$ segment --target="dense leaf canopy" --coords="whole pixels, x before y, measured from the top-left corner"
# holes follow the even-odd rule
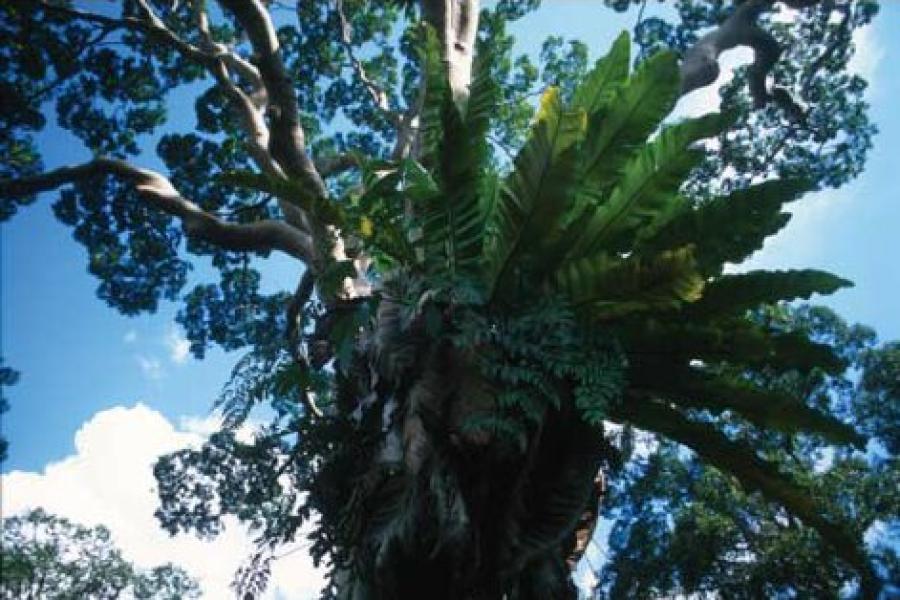
[[[137,600],[179,600],[199,597],[198,585],[181,569],[170,564],[161,565],[145,571],[136,568],[126,560],[110,539],[110,532],[103,526],[88,528],[47,513],[41,509],[35,509],[24,515],[4,518],[2,531],[3,567],[0,571],[0,597],[5,599],[24,598],[43,598],[57,600],[76,598],[114,599],[125,596]]]

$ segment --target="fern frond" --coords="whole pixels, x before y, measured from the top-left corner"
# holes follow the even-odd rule
[[[630,37],[627,31],[623,31],[617,38],[608,53],[597,61],[593,69],[586,75],[584,79],[575,89],[572,100],[573,106],[584,110],[590,116],[607,109],[612,99],[619,88],[626,80],[629,73],[630,51]]]
[[[807,406],[801,399],[758,387],[746,380],[721,376],[717,377],[702,374],[693,369],[681,369],[668,373],[655,368],[652,372],[643,373],[638,380],[642,382],[641,390],[648,390],[683,406],[709,410],[715,415],[727,410],[733,411],[757,426],[774,429],[790,434],[803,432],[819,434],[832,443],[849,444],[864,448],[865,439],[850,426],[828,415]]]
[[[666,128],[634,157],[625,164],[620,181],[608,198],[598,205],[584,207],[593,211],[586,219],[576,221],[578,233],[569,256],[586,256],[602,249],[621,251],[630,249],[635,237],[645,228],[656,230],[662,226],[661,221],[672,215],[677,204],[681,202],[678,191],[689,172],[698,165],[704,155],[702,151],[690,147],[695,141],[720,133],[728,121],[721,114],[712,114],[689,120]],[[591,180],[585,180],[584,193],[590,194]]]
[[[805,180],[787,179],[769,181],[736,191],[726,196],[716,198],[696,208],[687,207],[654,236],[640,241],[635,251],[643,253],[681,246],[687,243],[694,243],[697,249],[698,263],[702,271],[707,274],[720,274],[725,263],[739,263],[761,248],[765,239],[779,231],[788,221],[791,215],[781,211],[784,205],[797,199],[811,188]]]
[[[800,298],[809,299],[812,294],[831,294],[844,287],[852,286],[851,282],[824,271],[810,269],[800,270],[770,271],[753,271],[741,274],[725,275],[714,280],[706,286],[702,298],[688,309],[689,314],[706,317],[725,314],[738,314],[763,304],[768,304]]]
[[[678,365],[688,365],[691,360],[697,359],[707,362],[726,362],[730,364],[761,368],[768,368],[781,372],[795,369],[806,372],[819,368],[829,373],[840,373],[846,366],[829,345],[813,342],[803,335],[794,333],[774,334],[746,319],[732,318],[714,323],[697,323],[692,320],[662,322],[653,320],[632,323],[619,329],[619,335],[632,362],[640,361],[646,357]]]
[[[485,250],[487,287],[493,295],[499,288],[513,290],[504,285],[518,259],[538,246],[538,242],[553,228],[567,207],[569,189],[574,161],[575,144],[583,137],[585,122],[584,111],[564,111],[557,88],[550,87],[544,94],[531,135],[514,161],[514,168],[498,197],[492,213],[488,215],[488,227],[492,234],[486,244]]]
[[[422,224],[426,272],[454,280],[462,277],[475,278],[481,267],[484,230],[484,217],[479,201],[484,186],[483,179],[491,176],[486,173],[487,143],[485,139],[498,94],[496,85],[491,79],[488,67],[490,58],[484,55],[476,65],[476,72],[464,115],[453,99],[447,82],[445,65],[434,63],[433,48],[427,51],[426,68],[430,70],[426,83],[436,89],[429,88],[426,101],[426,145],[434,150],[435,175],[441,193],[427,201]],[[431,40],[433,32],[429,31],[426,39]],[[434,114],[440,101],[439,115]]]
[[[576,307],[589,305],[589,313],[593,318],[606,319],[640,311],[676,308],[684,302],[691,302],[700,297],[704,282],[697,273],[692,247],[664,252],[652,257],[633,257],[622,259],[603,254],[592,258],[571,261],[556,273],[554,284],[557,290],[566,294]]]
[[[732,441],[709,425],[692,421],[678,411],[655,402],[635,398],[621,404],[617,417],[625,419],[644,429],[655,431],[690,448],[715,467],[733,476],[749,491],[758,491],[769,500],[779,503],[809,526],[815,529],[840,557],[852,566],[862,575],[865,585],[877,580],[859,539],[840,525],[831,520],[810,491],[779,471],[778,467],[760,458],[753,449],[745,444]]]
[[[579,179],[588,179],[600,187],[616,179],[626,161],[630,159],[634,152],[660,124],[673,108],[679,93],[679,73],[676,54],[669,52],[660,52],[642,63],[629,80],[621,86],[607,104],[609,110],[596,112],[589,121],[587,138],[582,150]]]

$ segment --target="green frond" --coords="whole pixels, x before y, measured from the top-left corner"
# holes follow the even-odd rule
[[[799,298],[809,299],[813,293],[824,294],[831,294],[844,287],[852,286],[851,282],[824,271],[810,269],[800,270],[768,271],[753,271],[741,274],[725,275],[707,284],[701,299],[688,308],[689,314],[706,317],[725,314],[739,314],[760,305],[792,300]]]
[[[837,374],[843,372],[848,366],[844,360],[836,354],[834,349],[831,345],[812,341],[806,334],[798,332],[792,332],[771,336],[772,353],[773,357],[771,367],[776,370],[787,368],[793,368],[806,372],[816,369],[820,369],[830,374]]]
[[[469,89],[469,95],[465,108],[464,118],[467,130],[475,142],[479,142],[486,148],[485,136],[489,130],[491,120],[496,117],[498,104],[500,97],[500,89],[491,72],[491,67],[495,57],[489,50],[484,50],[478,54],[474,60],[472,80]],[[485,158],[480,156],[479,164]]]
[[[431,49],[428,53],[429,61],[425,66],[434,72],[427,77],[427,86],[433,86],[427,93],[426,105],[427,111],[426,144],[435,151],[432,159],[440,194],[429,199],[423,212],[422,228],[427,272],[453,279],[464,277],[475,279],[481,268],[484,227],[484,215],[480,205],[480,199],[485,187],[485,180],[494,177],[485,170],[488,147],[485,137],[496,103],[498,91],[489,74],[489,55],[478,61],[469,99],[463,114],[452,98],[443,63],[432,65]],[[440,103],[439,113],[435,115],[438,99]],[[429,136],[435,136],[433,143],[428,141]],[[435,95],[439,93],[443,95],[439,100]],[[428,40],[433,36],[429,29]]]
[[[475,165],[469,162],[466,154],[470,149],[456,142],[466,143],[463,123],[453,103],[445,104],[445,124],[457,128],[458,136],[448,134],[444,136],[441,150],[441,165],[439,183],[441,193],[430,200],[423,211],[422,231],[425,248],[426,272],[435,275],[445,275],[453,279],[466,275],[474,276],[480,270],[484,227],[484,218],[479,206],[479,194],[481,190],[481,174]]]
[[[685,302],[691,302],[700,297],[704,282],[697,273],[692,247],[686,247],[664,252],[652,257],[631,257],[623,259],[603,254],[590,258],[571,261],[556,273],[554,284],[556,289],[566,294],[576,307],[586,307],[593,318],[606,319],[640,311],[676,308]]]
[[[514,168],[487,217],[489,236],[485,248],[487,288],[492,292],[502,287],[517,261],[530,250],[534,250],[540,241],[554,226],[567,207],[568,195],[575,155],[573,151],[584,132],[585,120],[584,111],[568,111],[563,108],[557,88],[549,88],[543,96],[531,135],[515,159]]]
[[[594,113],[589,121],[587,138],[582,150],[579,178],[589,180],[600,187],[616,180],[624,164],[659,126],[674,106],[679,94],[680,78],[676,54],[669,52],[660,52],[642,63],[635,73],[620,87],[605,106],[609,109]],[[614,46],[614,50],[623,51],[620,47]]]
[[[652,401],[645,401],[636,398],[622,404],[616,417],[627,420],[642,428],[660,433],[664,436],[690,448],[716,468],[735,477],[745,489],[762,493],[767,499],[779,503],[809,526],[815,529],[840,557],[856,569],[862,575],[864,582],[877,581],[860,540],[842,526],[829,519],[811,491],[797,483],[791,477],[780,472],[777,466],[761,459],[751,447],[743,443],[732,441],[708,424],[691,421],[680,412]]]
[[[724,362],[758,368],[769,368],[779,372],[796,369],[805,372],[818,368],[830,373],[841,372],[846,366],[828,345],[814,342],[801,334],[790,333],[774,334],[744,318],[731,318],[711,324],[686,319],[664,322],[653,320],[636,321],[619,329],[619,335],[632,362],[638,362],[648,358],[652,361],[664,360],[669,364],[685,366],[692,360],[697,359],[707,362]]]
[[[801,399],[758,387],[746,380],[735,378],[709,376],[692,369],[680,369],[667,374],[663,370],[656,369],[639,379],[642,383],[641,390],[650,390],[682,406],[709,410],[716,415],[728,410],[733,411],[757,426],[781,431],[790,434],[804,432],[818,434],[833,443],[854,445],[863,448],[866,440],[850,426],[829,415],[809,407]]]
[[[696,208],[686,207],[652,238],[641,240],[637,248],[639,252],[651,252],[681,246],[687,243],[696,243],[699,266],[704,273],[719,274],[725,263],[740,263],[761,247],[766,238],[774,234],[786,225],[791,215],[781,211],[784,205],[797,199],[811,188],[805,180],[786,179],[769,181],[736,191],[726,196],[716,198]]]
[[[573,106],[585,110],[589,116],[597,113],[607,108],[619,87],[626,81],[629,73],[630,53],[630,37],[627,31],[623,31],[618,37],[607,54],[598,60],[593,68],[575,90],[572,99]]]
[[[447,68],[443,61],[441,45],[436,31],[428,24],[423,25],[422,41],[419,47],[419,62],[422,66],[425,89],[425,94],[420,116],[421,146],[421,154],[420,159],[428,168],[435,162],[443,134],[443,120],[442,116],[446,100],[451,97]]]
[[[677,193],[691,170],[698,165],[704,155],[703,151],[690,147],[694,142],[720,133],[729,120],[719,114],[711,114],[695,119],[690,119],[664,129],[655,140],[649,143],[625,164],[619,182],[608,198],[596,197],[602,203],[584,206],[588,216],[575,222],[578,233],[569,256],[586,256],[602,249],[623,251],[631,248],[634,238],[642,233],[641,229],[657,230],[674,213],[674,209],[683,201]],[[591,195],[591,182],[588,178],[583,185],[583,192]]]

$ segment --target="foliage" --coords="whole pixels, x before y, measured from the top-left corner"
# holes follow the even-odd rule
[[[88,528],[47,513],[41,509],[35,509],[23,515],[4,518],[2,534],[3,556],[3,568],[0,572],[0,598],[42,598],[53,599],[84,598],[113,599],[125,594],[129,597],[144,600],[177,600],[200,597],[197,585],[181,568],[168,564],[158,566],[146,571],[140,570],[126,560],[111,541],[109,531],[103,526]]]
[[[748,492],[761,491],[816,529],[869,586],[872,580],[863,551],[836,515],[822,515],[818,498],[809,499],[805,472],[785,473],[769,458],[762,460],[728,423],[794,434],[805,431],[838,443],[863,444],[863,438],[847,425],[788,390],[769,390],[758,379],[762,373],[839,373],[845,366],[830,347],[773,323],[750,318],[748,311],[762,304],[833,291],[849,283],[819,270],[721,275],[725,261],[744,259],[787,220],[780,208],[806,184],[790,180],[768,182],[702,203],[690,203],[680,193],[684,179],[703,157],[693,142],[723,132],[731,120],[716,114],[671,125],[647,142],[677,99],[677,66],[671,54],[656,54],[628,77],[628,39],[624,36],[568,96],[551,87],[543,95],[529,135],[507,173],[492,172],[478,136],[490,111],[492,90],[477,74],[469,104],[460,110],[437,75],[429,75],[424,117],[426,149],[422,162],[382,163],[367,192],[386,198],[385,203],[344,201],[346,223],[370,222],[396,231],[387,236],[362,235],[363,244],[387,259],[380,273],[381,294],[375,320],[352,321],[372,328],[371,359],[355,327],[344,330],[356,347],[338,358],[333,400],[339,430],[356,430],[356,444],[310,448],[299,434],[298,452],[314,451],[298,465],[317,465],[314,478],[305,469],[297,486],[309,494],[302,510],[323,514],[317,557],[331,556],[334,592],[358,594],[413,560],[419,544],[450,564],[457,590],[485,566],[460,553],[476,521],[456,462],[468,453],[489,450],[514,473],[534,469],[530,485],[537,500],[529,507],[516,497],[490,535],[515,558],[500,574],[500,585],[516,594],[547,594],[560,576],[530,581],[517,571],[534,560],[552,572],[557,545],[585,500],[580,485],[594,472],[591,466],[561,482],[537,478],[531,455],[545,426],[574,409],[595,427],[607,419],[627,421],[689,445],[742,482]],[[213,498],[261,529],[262,540],[276,540],[264,530],[277,521],[252,516],[284,496],[278,488],[253,498],[268,485],[243,485],[275,470],[276,454],[264,434],[255,446],[262,454],[224,469],[232,474],[247,469],[237,492],[217,484]],[[160,517],[168,528],[204,528],[177,491],[215,478],[214,461],[196,453],[181,453],[181,465],[162,462],[158,470],[164,502]],[[382,438],[380,413],[400,397],[405,441]],[[403,221],[384,213],[398,195],[423,209]],[[437,45],[425,35],[425,68],[440,72]],[[334,481],[337,473],[357,485],[321,492],[321,481]],[[291,433],[311,426],[306,415],[289,417],[284,424]],[[204,452],[242,455],[213,440]],[[388,580],[378,586],[402,594],[408,582]],[[367,391],[372,390],[351,415],[339,410]],[[548,294],[545,303],[527,300],[536,288]],[[365,368],[374,369],[381,383],[366,381]],[[703,419],[701,410],[728,417],[718,420]],[[437,427],[450,428],[449,438],[434,437]],[[527,538],[519,534],[541,523]]]
[[[274,127],[299,118],[309,155],[351,165],[320,178],[282,164],[274,130],[267,164],[234,113],[234,95],[256,103],[252,82],[204,78],[204,65],[135,29],[67,14],[63,6],[1,3],[3,89],[17,109],[2,115],[4,178],[41,170],[33,134],[44,125],[41,109],[54,105],[60,125],[104,157],[128,157],[152,133],[174,189],[193,202],[188,211],[231,227],[287,224],[312,242],[296,292],[266,292],[257,265],[269,252],[224,250],[144,200],[148,186],[96,173],[63,189],[53,209],[86,248],[100,297],[126,315],[155,310],[162,300],[183,300],[178,317],[198,358],[211,346],[246,351],[219,398],[225,424],[201,449],[175,452],[156,464],[162,527],[214,536],[231,513],[256,531],[258,548],[234,581],[238,592],[256,593],[265,585],[276,546],[295,543],[302,525],[313,520],[311,556],[331,569],[324,598],[458,597],[571,598],[568,569],[576,527],[597,499],[592,489],[598,470],[621,462],[629,441],[605,435],[610,421],[667,438],[644,471],[626,471],[616,498],[624,520],[613,541],[619,553],[612,590],[727,589],[721,557],[737,542],[726,513],[672,509],[687,536],[671,537],[668,517],[638,494],[695,493],[732,511],[752,510],[758,523],[803,522],[791,536],[760,545],[750,570],[764,564],[801,586],[822,567],[785,559],[789,542],[811,548],[869,597],[878,585],[854,513],[826,494],[808,453],[823,447],[845,459],[846,473],[893,474],[859,461],[867,434],[897,448],[896,415],[887,401],[898,362],[894,345],[853,355],[839,325],[816,311],[791,319],[766,305],[835,292],[850,282],[817,270],[723,274],[728,263],[741,263],[790,219],[783,207],[806,191],[845,182],[860,171],[874,129],[865,116],[864,81],[845,72],[852,31],[870,21],[876,9],[867,1],[831,3],[833,10],[801,10],[797,27],[767,21],[791,53],[774,75],[811,106],[801,123],[772,105],[752,110],[743,70],[724,91],[724,112],[673,123],[668,118],[681,93],[678,53],[727,13],[723,3],[677,2],[680,26],[647,17],[638,24],[636,60],[626,33],[591,67],[584,43],[548,39],[537,62],[513,55],[508,24],[539,4],[500,2],[482,12],[469,95],[454,95],[442,33],[420,22],[413,2],[296,3],[296,19],[276,18],[280,54],[263,56],[237,3],[223,2],[207,34],[197,28],[204,2],[124,1],[122,20],[137,19],[149,9],[180,40],[246,61],[298,102],[296,116],[273,104],[261,118]],[[194,133],[163,130],[165,98],[199,90]],[[845,389],[847,365],[866,369],[851,404],[832,401],[832,390]],[[259,408],[268,421],[247,441],[237,432]],[[183,293],[192,264],[183,252],[207,259],[191,292]],[[710,542],[681,565],[664,552],[697,546],[697,535]],[[799,444],[808,461],[792,467],[781,447]],[[33,196],[2,197],[7,218]],[[884,502],[882,488],[867,491],[867,502]]]
[[[9,410],[9,404],[5,393],[4,388],[16,384],[19,378],[19,372],[9,367],[3,365],[2,357],[0,359],[0,417]],[[6,459],[8,450],[8,441],[0,434],[0,464]]]
[[[748,90],[749,65],[736,69],[734,78],[720,90],[722,109],[736,112],[736,126],[729,135],[718,140],[721,145],[692,176],[688,189],[703,197],[710,191],[726,192],[767,177],[803,178],[828,187],[838,187],[860,174],[877,128],[865,116],[868,105],[864,97],[867,84],[862,75],[848,71],[847,66],[855,51],[853,34],[871,21],[878,11],[878,2],[867,0],[858,2],[841,0],[823,10],[815,3],[798,4],[788,18],[786,2],[761,16],[760,27],[774,36],[782,51],[773,75],[774,82],[793,98],[803,112],[800,118],[772,102],[761,108],[754,106]],[[640,61],[662,50],[686,51],[710,28],[721,22],[733,9],[732,3],[697,0],[678,0],[672,4],[678,18],[647,9],[635,28],[635,43],[640,49]],[[642,0],[603,0],[606,5],[620,11]]]
[[[614,598],[656,597],[663,595],[715,592],[738,598],[777,597],[793,593],[808,597],[840,597],[853,583],[853,574],[844,567],[815,531],[789,514],[736,486],[733,479],[709,467],[695,455],[667,442],[635,455],[616,478],[603,515],[615,521],[609,539],[609,561],[601,568],[598,595]],[[812,493],[835,515],[850,522],[858,535],[896,526],[900,472],[896,456],[879,452],[865,456],[830,446],[808,436],[787,436],[772,429],[761,435],[737,420],[730,420],[729,425],[740,438],[753,438],[758,448],[785,470],[809,481]],[[874,334],[865,327],[847,325],[829,309],[777,307],[761,314],[759,318],[779,320],[788,328],[805,330],[814,337],[833,337],[834,347],[862,373],[845,372],[831,377],[821,373],[777,375],[769,372],[760,382],[771,390],[795,389],[806,396],[810,404],[826,403],[853,415],[857,424],[883,443],[891,436],[889,424],[868,412],[873,406],[896,406],[896,393],[886,379],[873,380],[871,369],[879,370],[895,344],[877,344]],[[884,579],[897,581],[897,558],[882,538],[871,543]]]

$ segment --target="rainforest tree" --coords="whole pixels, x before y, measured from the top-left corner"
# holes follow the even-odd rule
[[[162,527],[215,536],[225,514],[234,514],[258,531],[259,548],[235,579],[241,594],[262,589],[275,548],[293,541],[306,520],[315,520],[312,554],[331,568],[325,598],[566,598],[575,593],[569,576],[595,524],[608,473],[616,473],[629,438],[611,431],[615,423],[678,444],[712,475],[736,484],[734,501],[786,517],[835,561],[863,596],[874,597],[883,573],[837,498],[821,490],[809,461],[786,465],[770,444],[817,443],[853,458],[874,432],[854,425],[833,399],[772,381],[838,379],[850,364],[835,341],[761,315],[765,305],[835,291],[850,283],[832,274],[810,270],[724,274],[724,265],[743,261],[789,220],[783,207],[811,189],[842,184],[861,170],[874,128],[866,118],[865,81],[847,71],[853,31],[871,21],[878,7],[870,1],[752,0],[732,3],[679,0],[669,21],[640,13],[634,43],[623,33],[593,65],[584,42],[550,38],[537,61],[516,55],[508,26],[540,3],[500,1],[482,9],[476,0],[306,2],[126,0],[116,7],[42,0],[0,2],[2,86],[0,199],[6,219],[46,191],[60,190],[53,210],[85,247],[101,298],[126,315],[155,310],[161,300],[184,302],[178,317],[198,358],[212,345],[244,352],[219,400],[225,423],[201,450],[172,453],[157,464]],[[723,112],[677,122],[666,121],[680,96],[714,82],[720,53],[737,46],[753,47],[755,58],[722,90]],[[56,124],[80,139],[91,154],[81,165],[44,166],[35,137],[55,110]],[[264,295],[258,269],[273,251],[298,260],[296,289]],[[171,101],[195,106],[194,131],[172,130]],[[188,269],[200,257],[219,277],[185,292]],[[259,409],[268,420],[250,444],[238,441],[234,431]],[[141,146],[155,132],[162,170],[147,169]],[[871,407],[889,427],[897,421],[876,402]],[[617,11],[630,8],[625,0],[605,3]]]
[[[160,565],[147,571],[138,570],[122,556],[111,540],[109,531],[103,526],[85,527],[47,513],[41,509],[35,509],[26,514],[4,519],[2,531],[3,568],[0,572],[0,597],[5,599],[42,598],[57,600],[76,598],[116,599],[123,595],[138,600],[179,600],[199,597],[197,585],[183,570],[171,564]]]

